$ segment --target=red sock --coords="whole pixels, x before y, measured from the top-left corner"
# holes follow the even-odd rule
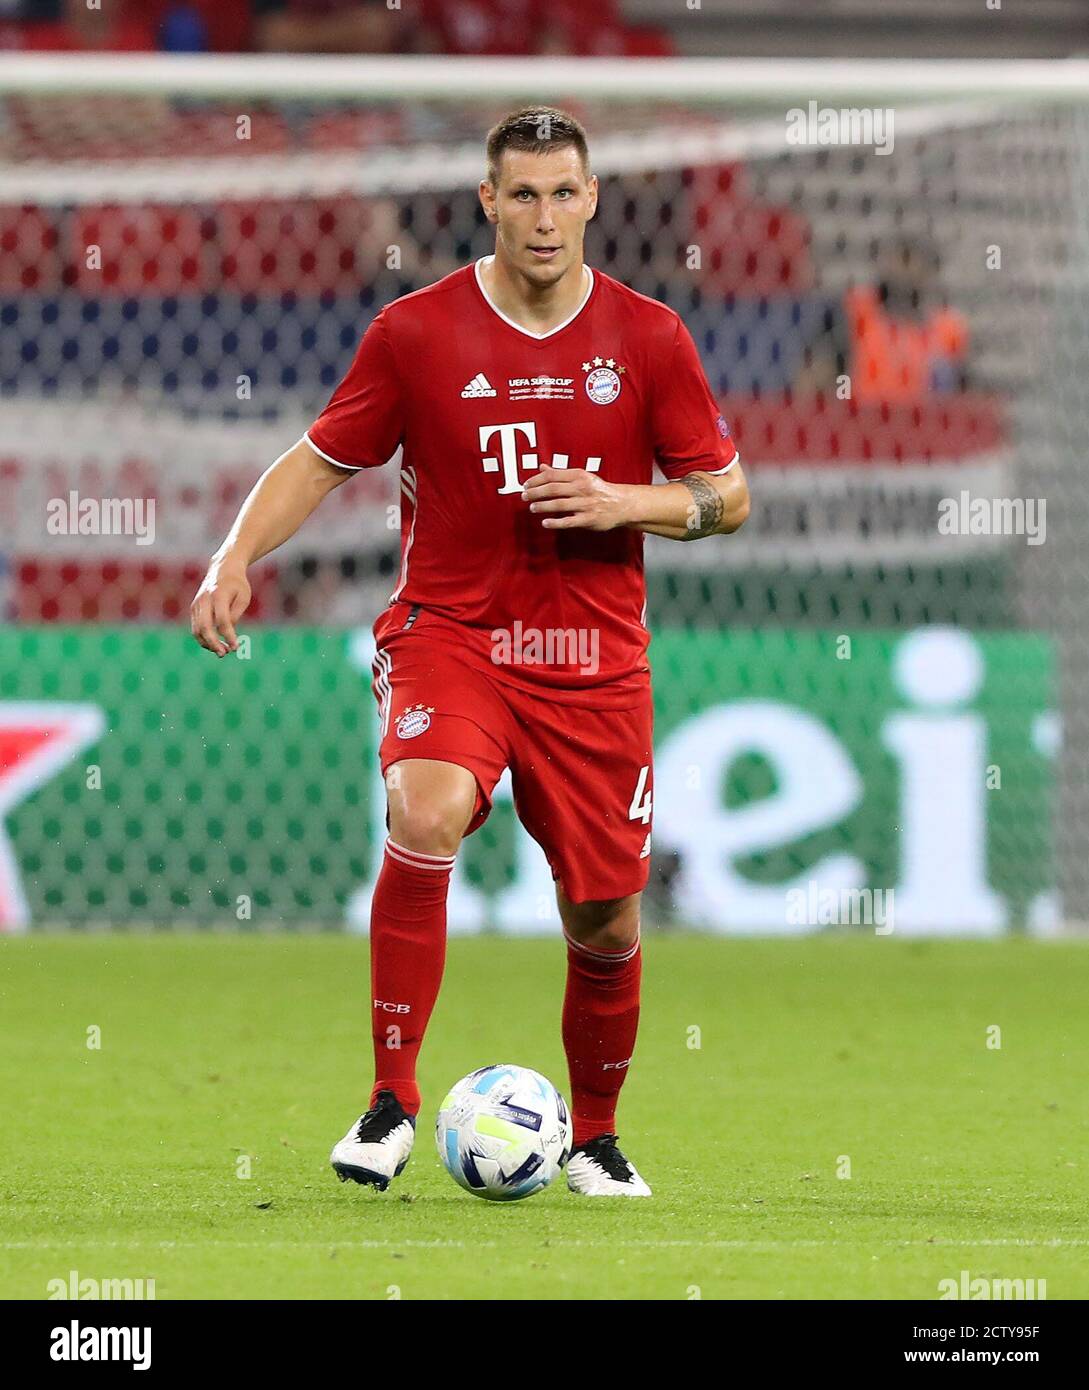
[[[380,1090],[391,1089],[409,1115],[418,1114],[421,1096],[416,1080],[416,1060],[442,979],[445,960],[447,894],[454,857],[435,856],[409,850],[387,838],[383,863],[374,891],[370,923],[371,945],[372,1026],[375,1062],[375,1080],[371,1095],[372,1105]]]
[[[561,1030],[570,1074],[574,1145],[579,1145],[601,1134],[615,1132],[615,1113],[618,1096],[634,1049],[639,1017],[641,966],[641,941],[618,951],[602,951],[585,947],[565,934],[568,945],[568,971]]]

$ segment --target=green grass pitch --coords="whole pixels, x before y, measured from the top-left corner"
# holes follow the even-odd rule
[[[492,1205],[460,1191],[439,1167],[430,1125],[447,1085],[484,1062],[511,1061],[538,1068],[568,1090],[558,1029],[565,959],[559,940],[452,939],[444,988],[421,1059],[425,1104],[414,1158],[386,1195],[335,1181],[327,1151],[365,1104],[369,1081],[367,941],[340,935],[47,935],[7,940],[0,949],[4,1139],[0,1161],[0,1297],[44,1299],[50,1278],[154,1278],[161,1298],[934,1298],[946,1277],[1046,1279],[1047,1299],[1089,1298],[1089,1011],[1086,1007],[1089,942],[909,942],[873,936],[769,941],[647,936],[642,1031],[619,1111],[622,1143],[655,1191],[652,1200],[580,1200],[560,1182],[524,1203]]]

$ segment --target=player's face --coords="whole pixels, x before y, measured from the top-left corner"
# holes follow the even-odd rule
[[[497,254],[532,283],[544,288],[559,281],[572,267],[581,268],[585,225],[595,212],[597,200],[597,176],[586,177],[577,150],[569,145],[540,154],[508,149],[500,159],[498,188],[482,183],[481,192],[486,212],[497,225]]]

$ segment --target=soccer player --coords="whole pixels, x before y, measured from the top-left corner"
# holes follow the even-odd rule
[[[236,624],[250,601],[247,567],[291,536],[327,493],[361,469],[383,466],[401,446],[401,566],[391,602],[375,623],[374,693],[380,710],[389,831],[370,911],[371,1013],[375,1074],[368,1109],[331,1152],[339,1177],[385,1189],[409,1160],[420,1102],[415,1065],[444,969],[447,889],[459,843],[488,817],[495,783],[509,766],[517,816],[542,848],[552,869],[568,956],[561,1033],[569,1066],[573,1140],[566,1176],[571,1190],[593,1196],[646,1196],[651,1191],[619,1148],[615,1110],[634,1050],[640,1003],[640,898],[648,877],[652,807],[652,710],[643,565],[643,532],[683,542],[720,536],[741,526],[750,505],[738,455],[703,373],[693,340],[676,313],[583,263],[584,232],[599,199],[582,126],[562,110],[533,107],[506,116],[488,135],[480,204],[496,231],[495,253],[385,307],[367,328],[347,375],[309,431],[260,478],[212,562],[192,605],[192,634],[218,657],[237,649]],[[668,482],[651,482],[656,461]]]

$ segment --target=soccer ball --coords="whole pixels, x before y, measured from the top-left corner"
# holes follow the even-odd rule
[[[490,1200],[507,1201],[527,1197],[547,1186],[565,1166],[571,1150],[572,1130],[567,1105],[558,1090],[538,1072],[521,1066],[496,1064],[480,1068],[455,1084],[443,1101],[436,1121],[436,1142],[443,1165],[458,1184],[471,1193]]]

